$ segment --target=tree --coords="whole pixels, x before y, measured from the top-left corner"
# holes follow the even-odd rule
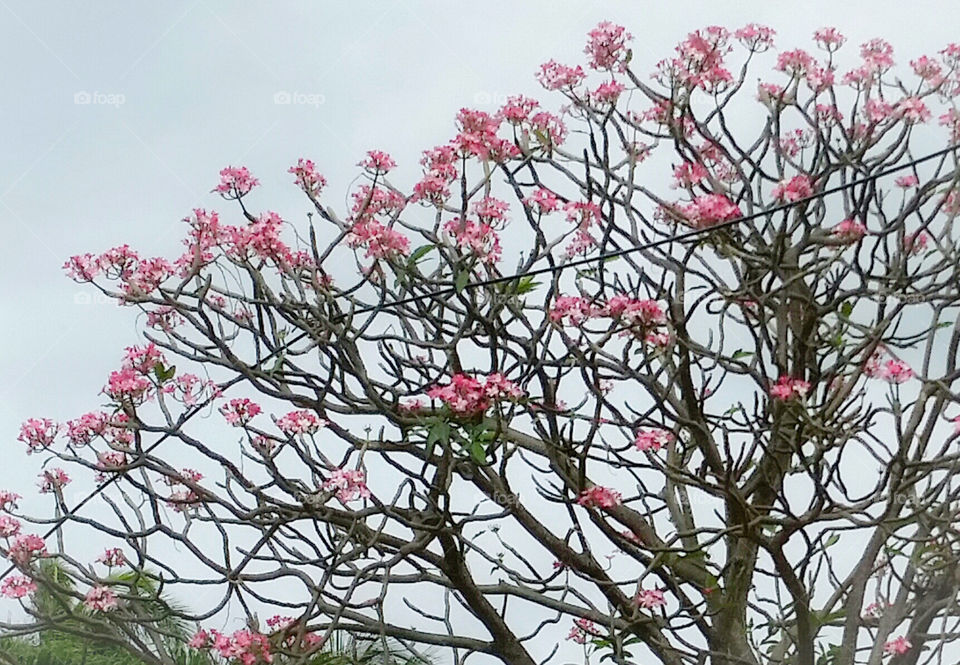
[[[242,610],[248,625],[231,634],[201,630],[191,646],[222,659],[250,664],[314,653],[334,630],[417,648],[440,645],[457,664],[474,654],[513,665],[568,660],[573,646],[618,663],[918,663],[957,654],[959,554],[957,456],[958,257],[953,222],[960,207],[956,147],[943,141],[960,141],[960,45],[915,59],[899,79],[887,41],[863,43],[858,64],[841,75],[844,37],[833,27],[815,33],[819,58],[801,49],[773,51],[773,30],[759,25],[692,32],[648,79],[635,70],[626,29],[603,22],[588,34],[586,69],[548,61],[537,78],[567,105],[558,116],[528,97],[513,97],[496,113],[462,109],[452,141],[423,152],[421,179],[402,187],[393,158],[379,150],[367,154],[346,215],[326,204],[323,175],[305,158],[289,170],[313,206],[305,221],[252,212],[257,181],[246,168],[225,167],[215,191],[238,206],[236,226],[201,208],[187,217],[186,252],[176,260],[143,257],[127,246],[70,258],[68,274],[145,313],[146,345],[130,347],[102,390],[110,406],[61,425],[40,417],[26,421],[19,437],[28,447],[102,481],[97,514],[70,511],[50,474],[67,542],[103,540],[123,546],[127,564],[188,604],[174,616],[206,622]],[[99,575],[65,548],[54,555],[114,630],[127,630],[129,590]],[[35,565],[43,545],[12,533],[4,550],[19,571],[3,583],[8,597],[53,584]],[[752,84],[765,60],[778,82]],[[151,662],[172,662],[143,641]]]

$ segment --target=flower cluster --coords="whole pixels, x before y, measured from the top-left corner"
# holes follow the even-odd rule
[[[106,548],[102,554],[97,557],[96,562],[103,564],[109,567],[117,567],[125,565],[127,561],[125,556],[120,548]]]
[[[316,198],[327,183],[325,177],[318,172],[313,161],[308,159],[299,158],[297,164],[289,168],[287,171],[295,176],[294,182],[299,187],[311,198]]]
[[[26,444],[28,448],[28,454],[46,449],[52,444],[59,430],[59,426],[50,419],[45,419],[31,418],[21,424],[20,432],[17,440]]]
[[[804,380],[787,376],[780,376],[776,384],[771,386],[769,392],[772,397],[780,401],[787,401],[793,399],[803,400],[808,394],[811,387],[810,383]]]
[[[852,244],[857,242],[865,236],[866,232],[866,228],[864,224],[857,220],[850,218],[842,221],[835,226],[831,231],[831,235],[846,244]]]
[[[633,600],[640,608],[647,609],[652,609],[666,605],[666,603],[663,591],[658,589],[641,590]]]
[[[580,644],[585,644],[590,637],[598,637],[602,634],[592,621],[582,618],[574,619],[574,626],[570,631],[566,638]]]
[[[620,493],[609,488],[595,485],[586,490],[582,491],[578,499],[578,504],[585,507],[592,507],[613,508],[621,505],[622,498]]]
[[[297,410],[289,413],[278,419],[276,424],[283,433],[289,436],[300,434],[314,434],[329,423],[324,419],[318,418],[316,414],[310,411],[304,410]]]
[[[362,470],[353,470],[335,469],[323,484],[323,489],[327,491],[335,491],[337,498],[345,504],[358,498],[369,498],[371,494],[366,484],[366,473]]]
[[[783,202],[791,203],[813,195],[813,188],[809,177],[805,175],[797,175],[776,185],[772,192],[772,197],[776,200]]]
[[[9,545],[6,555],[14,564],[21,568],[25,567],[34,559],[43,557],[47,555],[46,545],[43,538],[35,534],[20,534],[13,537]]]
[[[886,353],[884,349],[878,347],[864,365],[864,374],[869,377],[883,380],[889,383],[903,384],[914,376],[913,370],[904,362],[900,360],[892,358],[886,358]]]
[[[739,207],[722,194],[708,194],[695,198],[691,203],[679,206],[679,211],[688,225],[696,229],[709,227],[715,224],[735,219],[741,217],[742,213]]]
[[[228,166],[220,171],[220,182],[212,191],[221,194],[224,198],[231,199],[239,199],[249,193],[253,187],[258,185],[259,181],[254,177],[250,173],[246,167],[236,167]]]
[[[396,163],[389,154],[378,150],[372,150],[367,152],[366,158],[357,164],[375,175],[380,175],[385,174],[396,167]]]
[[[456,245],[462,252],[471,254],[485,264],[494,264],[500,260],[502,252],[499,235],[495,229],[488,223],[483,221],[463,220],[455,218],[445,223],[443,227],[444,232],[450,236]]]
[[[225,659],[235,660],[242,665],[255,665],[259,663],[273,663],[269,639],[265,635],[246,629],[236,631],[230,636],[213,629],[197,631],[187,645],[195,649],[212,649]]]
[[[71,480],[67,473],[61,468],[54,468],[42,472],[39,476],[40,480],[39,487],[39,492],[43,494],[56,492],[69,483]]]
[[[236,427],[241,427],[245,426],[257,415],[261,412],[261,407],[247,398],[235,398],[220,407],[220,411],[223,415],[228,423]]]
[[[97,586],[90,589],[85,596],[83,605],[92,611],[109,611],[118,608],[118,600],[116,595],[111,589],[101,586]]]
[[[672,442],[675,438],[673,433],[663,429],[656,428],[652,429],[642,429],[637,432],[634,442],[636,448],[640,451],[658,451],[663,447]]]
[[[473,416],[484,412],[491,406],[492,402],[505,399],[518,399],[524,395],[523,391],[512,382],[499,373],[494,373],[487,376],[482,383],[479,379],[463,374],[452,375],[450,384],[435,386],[426,392],[429,398],[442,401],[453,413],[459,416]]]
[[[17,599],[23,598],[37,590],[37,584],[30,578],[23,575],[10,575],[5,578],[0,586],[0,596]]]
[[[623,27],[606,21],[600,23],[588,33],[589,40],[583,52],[589,56],[589,66],[594,69],[615,71],[622,72],[626,70],[627,60],[627,50],[626,43],[633,38]]]

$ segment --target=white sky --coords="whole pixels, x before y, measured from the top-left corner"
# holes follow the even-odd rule
[[[713,23],[735,28],[752,21],[776,28],[778,45],[810,47],[812,30],[829,24],[839,27],[854,45],[878,35],[893,43],[898,64],[958,40],[959,7],[951,2],[856,1],[776,2],[487,1],[483,3],[391,1],[367,2],[169,2],[155,3],[0,0],[0,53],[5,64],[0,109],[0,222],[4,248],[0,271],[0,430],[7,453],[0,467],[0,486],[28,493],[39,469],[15,439],[20,422],[29,417],[72,418],[99,405],[98,393],[125,346],[138,342],[134,312],[103,303],[76,304],[79,287],[64,276],[60,266],[69,255],[127,243],[149,255],[177,256],[183,217],[194,207],[216,208],[233,224],[235,209],[209,193],[223,165],[246,165],[262,182],[254,205],[294,219],[308,209],[286,170],[300,156],[312,158],[330,181],[326,200],[340,210],[357,161],[372,147],[390,152],[413,183],[421,151],[453,136],[453,115],[463,106],[492,110],[507,94],[538,96],[554,109],[561,99],[542,93],[532,74],[547,59],[581,64],[586,31],[605,18],[623,24],[633,34],[634,68],[645,73],[690,31]],[[277,104],[274,97],[285,91],[295,103]],[[75,104],[76,94],[89,92],[91,104]]]

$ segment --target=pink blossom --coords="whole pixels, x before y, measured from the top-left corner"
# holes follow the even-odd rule
[[[183,318],[173,307],[164,305],[156,307],[156,309],[147,312],[146,322],[149,327],[167,332],[171,331],[184,322]]]
[[[876,38],[862,44],[860,52],[861,56],[864,60],[866,66],[875,71],[881,71],[892,67],[894,63],[892,58],[893,50],[891,45],[883,39]]]
[[[67,485],[71,480],[65,471],[59,467],[42,472],[38,477],[41,479],[39,493],[52,493]]]
[[[80,255],[76,255],[71,257],[64,263],[63,268],[67,273],[70,278],[78,282],[90,282],[98,275],[101,269],[100,261],[99,257],[90,253]]]
[[[955,434],[960,434],[960,415],[953,417],[952,421],[954,424],[954,430]]]
[[[572,239],[564,250],[564,254],[568,259],[578,255],[585,255],[597,246],[597,242],[589,232],[580,229],[575,232]]]
[[[658,451],[663,447],[672,442],[675,438],[672,432],[661,429],[642,429],[637,432],[634,443],[636,447],[639,451]]]
[[[808,393],[811,387],[809,382],[787,376],[780,376],[777,383],[770,387],[770,395],[774,398],[781,401],[786,401],[794,398],[803,400]]]
[[[97,453],[98,463],[98,468],[105,471],[110,470],[117,470],[127,464],[126,454],[121,451],[105,451]]]
[[[220,407],[220,411],[224,416],[227,422],[235,427],[244,426],[250,422],[250,420],[261,412],[261,407],[247,398],[235,398]]]
[[[557,146],[562,144],[566,136],[567,130],[563,122],[555,115],[545,111],[542,111],[533,115],[530,119],[531,128],[537,137],[546,137],[546,142],[540,141],[546,145]]]
[[[832,235],[845,243],[850,244],[857,242],[866,235],[866,228],[862,223],[857,220],[850,218],[842,221],[832,228]]]
[[[818,29],[814,33],[814,39],[820,47],[830,52],[836,51],[845,43],[846,39],[835,27],[826,27]]]
[[[118,371],[111,372],[108,378],[107,385],[103,388],[102,392],[117,402],[131,401],[135,403],[141,402],[148,394],[152,387],[151,382],[141,373],[130,367],[126,367]]]
[[[864,114],[871,123],[878,123],[890,118],[894,111],[893,105],[880,99],[868,99],[864,106]]]
[[[814,109],[814,114],[818,123],[826,127],[830,127],[843,121],[843,115],[835,105],[831,104],[817,104]]]
[[[570,67],[557,63],[553,59],[540,66],[540,70],[537,74],[536,77],[546,90],[557,90],[565,88],[571,88],[577,85],[585,78],[585,74],[580,66]]]
[[[8,515],[0,515],[0,537],[7,539],[18,534],[21,528],[21,524],[19,520]]]
[[[584,645],[589,637],[596,637],[601,634],[593,622],[583,618],[574,619],[575,626],[570,630],[567,639]]]
[[[923,123],[927,121],[931,118],[931,113],[922,100],[917,97],[907,97],[900,100],[897,106],[897,110],[906,123]]]
[[[927,249],[930,237],[926,232],[919,231],[915,233],[906,235],[903,242],[904,250],[910,255],[916,255]]]
[[[112,248],[100,255],[97,261],[108,277],[115,278],[125,278],[132,274],[133,270],[140,259],[136,251],[132,250],[128,245],[125,244],[120,246]]]
[[[210,634],[205,630],[200,629],[191,638],[188,643],[188,647],[195,649],[202,649],[207,647],[211,639]]]
[[[215,397],[219,394],[219,387],[212,381],[203,379],[193,374],[182,374],[174,377],[173,381],[168,383],[163,390],[164,394],[171,395],[173,399],[187,406],[194,406],[207,399]]]
[[[696,162],[685,162],[673,168],[673,172],[674,182],[673,187],[680,187],[687,188],[695,186],[708,177],[708,171],[704,165]]]
[[[626,70],[626,42],[630,41],[633,37],[622,27],[607,21],[600,23],[588,33],[589,40],[583,52],[589,56],[589,66],[595,69],[612,70],[621,72]]]
[[[96,562],[103,564],[109,567],[118,567],[126,564],[126,558],[121,549],[119,548],[107,548],[102,554],[97,557]]]
[[[648,609],[652,609],[666,605],[666,603],[663,591],[658,589],[642,590],[635,597],[634,602],[641,608]]]
[[[410,251],[409,239],[399,232],[374,220],[356,222],[346,237],[347,244],[352,247],[366,247],[365,257],[379,259],[408,255]]]
[[[943,77],[941,65],[935,60],[925,55],[911,61],[909,63],[915,74],[932,87],[940,85],[943,81]]]
[[[366,477],[364,470],[352,470],[336,469],[331,473],[331,477],[323,482],[323,489],[327,491],[335,490],[337,498],[341,501],[345,503],[352,501],[358,498],[369,498],[371,494],[365,482]]]
[[[8,512],[17,509],[17,501],[22,497],[18,494],[5,490],[0,490],[0,511]]]
[[[809,68],[815,64],[815,59],[808,53],[801,49],[796,49],[789,51],[784,51],[778,54],[777,62],[775,66],[776,70],[785,72],[795,76],[800,76],[806,73]]]
[[[607,81],[599,86],[589,94],[590,99],[597,103],[604,104],[615,104],[625,88],[624,84],[614,81]]]
[[[28,448],[28,454],[46,449],[52,444],[59,430],[59,426],[50,419],[31,418],[22,423],[20,429],[20,433],[17,440],[27,444]]]
[[[912,370],[905,362],[895,359],[888,359],[879,370],[877,377],[890,383],[902,384],[911,379],[914,375]]]
[[[396,167],[396,163],[389,154],[379,150],[372,150],[367,152],[367,157],[357,164],[375,175],[385,174]]]
[[[116,595],[111,589],[104,587],[98,586],[90,589],[85,596],[84,601],[84,605],[89,609],[93,611],[110,611],[118,607],[118,600]]]
[[[472,203],[473,212],[479,217],[481,221],[490,224],[506,221],[506,212],[509,208],[509,204],[504,201],[491,197],[486,197]]]
[[[522,95],[517,95],[508,97],[505,104],[500,109],[499,114],[508,122],[512,124],[517,125],[527,120],[532,112],[540,105],[536,100],[528,98]]]
[[[695,228],[704,228],[719,223],[732,220],[742,216],[741,209],[725,196],[720,194],[710,194],[695,198],[691,204],[681,207],[681,212],[687,220],[689,224]]]
[[[295,175],[294,183],[312,198],[317,197],[322,189],[327,183],[325,177],[318,172],[313,161],[308,159],[299,158],[297,165],[289,167],[288,172]]]
[[[950,139],[955,142],[960,140],[960,113],[957,109],[951,108],[945,113],[938,117],[938,124],[948,128],[950,132]]]
[[[153,372],[157,364],[162,364],[166,361],[160,349],[151,342],[141,347],[136,346],[126,347],[124,357],[122,363],[122,367],[132,369],[142,374],[149,374]]]
[[[770,48],[773,44],[773,38],[776,33],[774,29],[766,26],[751,23],[734,32],[734,37],[750,50],[759,52]]]
[[[490,224],[483,222],[477,222],[470,220],[463,221],[457,217],[443,224],[444,231],[452,237],[457,247],[465,253],[470,253],[486,264],[493,264],[500,260],[502,250],[498,234]]]
[[[622,500],[621,493],[606,487],[596,485],[586,490],[582,491],[578,499],[578,504],[587,507],[595,507],[612,508],[621,505]]]
[[[646,329],[666,323],[666,315],[661,304],[651,299],[633,299],[620,293],[609,298],[603,310],[603,314],[620,320],[630,327],[637,326]]]
[[[246,167],[234,167],[230,166],[220,170],[220,183],[214,188],[213,192],[220,193],[224,198],[231,199],[238,199],[249,193],[253,187],[259,184],[258,180],[252,176]]]
[[[596,223],[599,224],[602,218],[601,211],[598,205],[589,201],[571,201],[564,205],[567,221],[576,223],[581,229],[585,229]]]
[[[917,176],[913,175],[908,175],[906,176],[901,176],[895,179],[895,184],[896,186],[904,189],[914,187],[918,185],[919,181]]]
[[[884,644],[884,653],[900,655],[907,653],[912,648],[912,644],[907,639],[902,636],[901,636],[889,641]]]
[[[772,192],[772,197],[776,200],[787,202],[794,202],[813,195],[813,188],[809,177],[805,175],[797,175],[788,180],[782,181],[775,186]]]
[[[577,296],[560,296],[556,300],[548,315],[550,320],[556,323],[578,327],[591,318],[599,314],[601,310],[590,303],[587,299]]]
[[[788,96],[785,95],[786,91],[784,87],[771,83],[758,83],[757,100],[766,105],[771,106],[777,103],[791,103],[793,100],[792,95]]]
[[[491,400],[514,399],[521,397],[523,393],[514,383],[508,380],[500,374],[491,374],[482,381],[464,374],[456,374],[451,377],[451,383],[444,385],[436,385],[426,392],[429,398],[441,400],[454,414],[461,416],[469,416],[484,412],[491,406]]]
[[[301,410],[291,412],[285,415],[277,421],[277,425],[286,435],[303,434],[314,434],[329,423],[326,420],[318,418],[315,413],[305,410]]]
[[[5,578],[0,586],[0,595],[10,598],[22,598],[36,591],[37,587],[36,583],[30,578],[22,575],[12,575]]]
[[[46,556],[47,552],[43,538],[35,534],[21,534],[16,536],[11,540],[7,554],[7,557],[17,565],[23,567],[30,563],[33,559]]]

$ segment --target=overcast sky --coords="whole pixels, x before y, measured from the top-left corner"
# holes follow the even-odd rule
[[[246,165],[262,182],[258,201],[292,219],[308,208],[285,170],[301,156],[313,158],[329,180],[328,201],[340,209],[357,162],[368,148],[385,149],[413,176],[422,150],[452,137],[455,111],[464,106],[493,110],[506,95],[522,93],[544,97],[553,108],[560,100],[543,95],[532,74],[547,59],[581,64],[586,32],[602,19],[614,20],[632,31],[635,69],[646,73],[688,32],[713,23],[735,28],[753,20],[777,29],[778,45],[810,47],[812,30],[829,24],[840,28],[854,45],[878,35],[892,41],[899,63],[957,40],[958,14],[950,2],[855,1],[789,2],[486,1],[469,3],[384,0],[373,3],[343,2],[43,2],[0,0],[0,51],[4,68],[0,110],[0,226],[3,230],[0,367],[0,428],[9,454],[0,466],[0,486],[28,492],[38,469],[15,440],[20,422],[41,415],[62,421],[95,408],[107,374],[118,365],[122,348],[138,341],[134,311],[88,300],[91,293],[65,278],[60,267],[69,255],[127,243],[146,254],[176,257],[183,228],[179,221],[196,205],[235,213],[210,192],[223,165]]]

